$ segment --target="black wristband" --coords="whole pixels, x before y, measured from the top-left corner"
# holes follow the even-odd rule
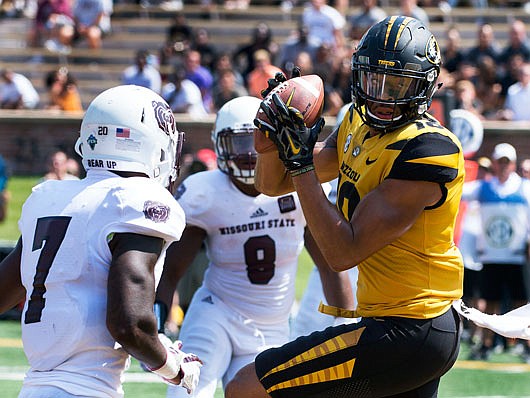
[[[168,309],[166,304],[160,301],[155,301],[153,308],[157,321],[157,325],[158,333],[164,333],[165,328],[165,324],[168,316]]]
[[[292,177],[298,176],[300,175],[313,170],[315,169],[314,164],[311,164],[307,165],[298,169],[297,169],[290,171],[291,178]]]

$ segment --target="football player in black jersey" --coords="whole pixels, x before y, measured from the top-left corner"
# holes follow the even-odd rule
[[[278,150],[260,154],[256,171],[256,187],[265,193],[276,195],[293,190],[297,191],[309,226],[330,266],[337,272],[358,266],[357,308],[349,310],[351,316],[362,316],[361,322],[327,328],[260,354],[253,363],[242,369],[225,391],[228,398],[243,397],[436,397],[441,376],[451,368],[459,352],[460,319],[451,304],[462,296],[463,262],[453,239],[455,222],[464,180],[464,158],[459,140],[427,112],[436,89],[441,62],[439,46],[431,32],[418,20],[403,16],[391,16],[371,27],[361,40],[352,58],[353,88],[353,104],[340,125],[325,141],[316,143],[323,121],[307,128],[300,112],[285,105],[278,96],[273,95],[276,111],[263,102],[261,108],[268,113],[269,124],[255,120],[257,127],[276,143]],[[337,206],[330,205],[320,187],[320,182],[333,179],[339,175]],[[322,311],[336,315],[346,315],[348,310],[325,306]]]

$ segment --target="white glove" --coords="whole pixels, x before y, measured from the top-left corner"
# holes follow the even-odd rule
[[[188,394],[192,394],[198,385],[200,373],[200,368],[202,367],[202,363],[198,357],[194,354],[189,353],[185,356],[181,364],[180,369],[181,382],[182,383],[178,384],[187,390]]]
[[[168,384],[179,385],[186,389],[189,395],[192,393],[198,384],[200,373],[200,367],[202,367],[202,361],[194,354],[181,351],[182,342],[178,340],[173,343],[171,341],[168,337],[163,334],[159,334],[159,339],[166,349],[167,353],[166,361],[162,367],[150,371],[151,371],[159,375]],[[180,379],[180,383],[178,384],[173,380],[178,376]]]

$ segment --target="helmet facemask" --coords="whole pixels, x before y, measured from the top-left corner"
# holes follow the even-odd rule
[[[242,127],[244,128],[234,129],[226,128],[218,132],[215,144],[216,149],[218,166],[221,171],[230,176],[245,184],[250,185],[254,185],[254,171],[257,158],[257,154],[254,148],[253,132],[253,128],[249,127]]]
[[[254,185],[254,173],[257,157],[257,153],[254,147],[254,134],[255,128],[253,122],[259,109],[261,102],[258,98],[250,96],[242,96],[233,99],[224,104],[217,113],[216,119],[211,136],[215,151],[219,170],[244,184],[250,185]]]
[[[426,112],[432,99],[437,73],[434,69],[428,72],[419,72],[405,69],[396,71],[390,68],[375,68],[368,65],[357,64],[353,68],[353,93],[356,108],[366,124],[375,129],[391,131],[403,126]]]

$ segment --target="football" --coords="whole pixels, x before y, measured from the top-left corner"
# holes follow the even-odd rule
[[[306,126],[311,127],[314,125],[322,113],[324,101],[324,88],[322,79],[317,75],[307,75],[299,77],[293,78],[281,83],[266,96],[263,101],[270,105],[275,112],[275,106],[272,102],[272,97],[273,93],[277,93],[285,104],[299,110],[303,115]],[[255,148],[258,153],[268,152],[276,149],[275,144],[256,128],[254,134],[254,142]],[[270,123],[263,110],[259,109],[256,118],[265,122]]]

